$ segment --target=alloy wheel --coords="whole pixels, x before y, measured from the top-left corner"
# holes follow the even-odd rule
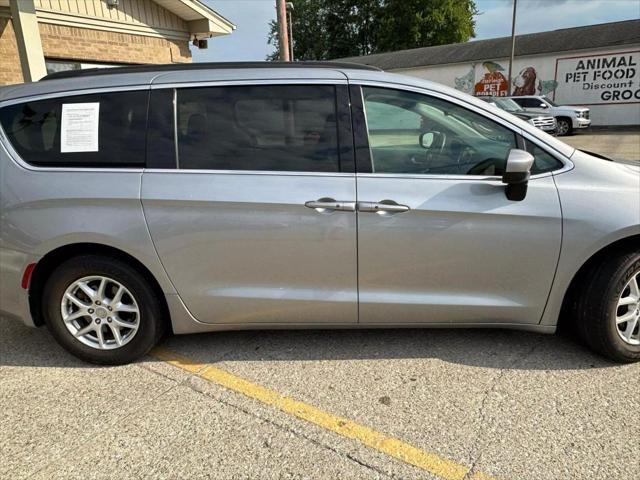
[[[619,336],[625,343],[636,346],[640,344],[640,271],[636,271],[633,275],[623,290],[618,300],[616,308],[616,328]]]
[[[557,131],[558,135],[565,135],[568,133],[569,129],[569,125],[567,121],[565,120],[561,120],[557,122]]]
[[[70,333],[83,344],[99,350],[109,350],[119,348],[130,342],[138,330],[140,322],[140,310],[134,297],[124,285],[108,277],[96,275],[81,278],[73,282],[66,290],[62,298],[61,307],[62,318],[65,326]]]

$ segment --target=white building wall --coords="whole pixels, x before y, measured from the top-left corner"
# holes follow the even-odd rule
[[[561,104],[588,106],[591,111],[592,124],[599,126],[622,125],[640,125],[640,44],[615,48],[599,49],[532,56],[516,57],[513,70],[514,84],[511,94],[543,94]],[[509,58],[493,58],[469,63],[451,64],[392,70],[395,72],[426,79],[450,86],[473,95],[507,95],[506,83],[509,62]]]

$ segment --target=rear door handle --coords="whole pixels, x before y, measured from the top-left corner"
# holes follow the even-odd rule
[[[370,212],[377,213],[381,215],[387,215],[405,212],[411,210],[408,206],[399,204],[392,200],[383,200],[379,202],[358,202],[357,207],[358,211],[363,212]]]
[[[330,198],[322,198],[314,201],[309,201],[305,202],[305,207],[315,209],[319,213],[325,213],[333,211],[356,211],[356,202],[342,201],[337,200]]]

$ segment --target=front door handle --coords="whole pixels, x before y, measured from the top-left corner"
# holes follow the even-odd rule
[[[314,201],[309,201],[305,202],[305,207],[315,209],[319,213],[327,213],[333,211],[356,211],[356,203],[347,201],[341,201],[330,198],[321,198]]]
[[[363,212],[370,212],[377,213],[380,215],[387,215],[405,212],[411,209],[408,206],[399,204],[392,200],[383,200],[379,202],[358,202],[357,207],[358,211]]]

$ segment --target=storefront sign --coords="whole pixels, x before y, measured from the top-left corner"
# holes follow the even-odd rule
[[[553,98],[563,103],[584,105],[640,103],[640,50],[610,54],[564,58],[556,59],[556,80],[558,84]]]

